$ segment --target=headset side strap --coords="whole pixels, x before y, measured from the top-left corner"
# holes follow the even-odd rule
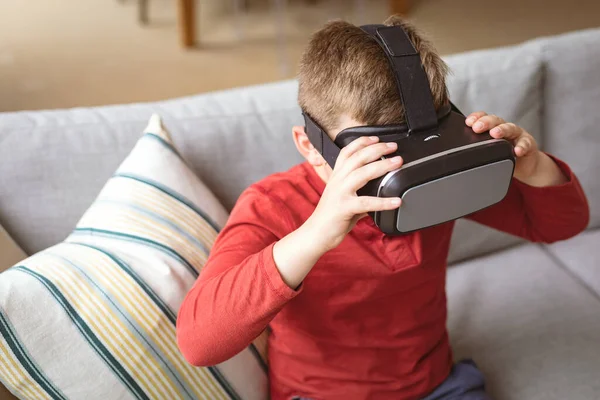
[[[311,143],[323,157],[332,168],[334,168],[336,160],[341,150],[329,136],[307,113],[303,113],[305,124],[305,131]]]

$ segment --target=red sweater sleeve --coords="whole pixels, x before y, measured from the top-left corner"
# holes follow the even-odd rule
[[[551,156],[567,178],[567,182],[561,185],[548,187],[532,187],[514,179],[505,198],[500,202],[493,206],[468,216],[467,218],[501,231],[515,235],[531,241],[549,243],[570,238],[585,229],[589,222],[589,208],[585,194],[578,180],[567,164]]]
[[[233,210],[226,226],[217,238],[207,262],[198,279],[184,300],[178,314],[177,323],[177,341],[182,354],[192,364],[198,366],[208,366],[220,363],[239,353],[264,331],[269,323],[288,301],[297,295],[301,290],[296,291],[288,287],[282,279],[274,262],[272,252],[274,243],[291,231],[287,210],[280,202],[255,188],[251,188],[242,194]]]

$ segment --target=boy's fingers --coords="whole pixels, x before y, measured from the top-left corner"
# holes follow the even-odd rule
[[[504,123],[495,127],[490,130],[490,135],[495,138],[503,138],[509,140],[514,140],[520,137],[525,133],[523,129],[513,123]]]
[[[368,137],[361,137],[356,139],[342,149],[338,157],[338,160],[343,161],[347,159],[359,150],[365,147],[373,144],[378,142],[379,138],[376,136],[372,136]]]
[[[357,151],[344,162],[343,168],[347,174],[348,174],[364,165],[377,160],[383,156],[392,153],[397,150],[397,143],[376,143],[362,148]]]
[[[515,148],[515,154],[519,157],[525,156],[529,153],[534,149],[536,145],[535,140],[529,135],[523,135],[516,141]]]
[[[472,126],[473,131],[477,133],[481,133],[491,129],[506,122],[503,119],[495,115],[485,115],[477,120]]]
[[[512,123],[504,123],[490,130],[490,135],[495,138],[502,138],[513,142],[515,149],[515,154],[519,157],[523,156],[536,149],[537,144],[534,138],[522,128]]]
[[[385,198],[366,196],[359,196],[355,198],[355,200],[352,205],[352,210],[353,214],[357,215],[370,212],[379,211],[391,210],[395,209],[399,207],[401,203],[401,199],[397,197],[389,198]]]
[[[466,125],[471,126],[472,126],[475,121],[480,118],[488,114],[482,111],[478,111],[480,112],[475,112],[470,114],[467,116],[465,121]]]
[[[347,178],[347,183],[350,187],[352,191],[356,191],[372,180],[378,178],[391,171],[401,168],[403,159],[399,156],[373,162],[363,166],[353,171]]]

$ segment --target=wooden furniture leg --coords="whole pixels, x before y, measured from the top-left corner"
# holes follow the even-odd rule
[[[195,0],[178,0],[178,20],[180,40],[181,45],[185,48],[189,48],[194,46],[196,41],[195,32],[196,28],[195,19]]]
[[[409,12],[411,4],[413,0],[389,0],[389,5],[390,13],[393,14],[406,14]]]
[[[148,22],[148,0],[138,0],[139,5],[138,8],[139,15],[138,16],[140,23],[144,24],[145,26]]]

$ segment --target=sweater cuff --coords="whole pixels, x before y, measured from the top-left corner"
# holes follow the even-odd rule
[[[261,254],[260,264],[268,282],[272,290],[285,300],[290,300],[302,292],[303,288],[302,283],[297,290],[290,288],[283,280],[274,260],[273,253],[273,249],[275,242],[264,249]]]
[[[565,192],[567,192],[576,188],[576,178],[570,167],[566,163],[552,155],[545,153],[547,155],[552,159],[562,172],[567,179],[567,181],[559,185],[539,187],[529,185],[520,181],[515,178],[514,181],[521,192],[527,195],[532,195],[547,196],[551,194],[555,194]]]

